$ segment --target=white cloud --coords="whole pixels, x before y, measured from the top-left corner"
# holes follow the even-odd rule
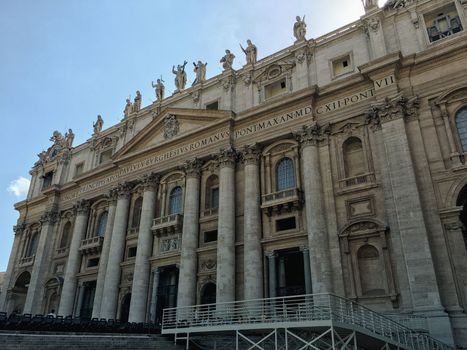
[[[18,197],[24,196],[27,194],[30,184],[30,180],[20,176],[20,177],[16,179],[11,182],[7,189],[7,191],[13,194]]]

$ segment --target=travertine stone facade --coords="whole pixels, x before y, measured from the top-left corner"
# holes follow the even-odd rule
[[[201,73],[198,83],[186,90],[182,80],[175,95],[165,97],[163,87],[156,84],[157,101],[140,109],[141,95],[134,105],[129,100],[123,121],[104,130],[98,118],[92,137],[85,143],[72,148],[74,134],[54,132],[53,143],[31,170],[31,187],[26,200],[15,205],[20,215],[0,301],[0,310],[46,314],[51,308],[63,315],[160,322],[162,309],[168,307],[297,294],[329,292],[350,298],[387,315],[425,316],[435,337],[467,348],[467,208],[463,209],[467,198],[467,61],[467,2],[458,0],[418,1],[391,1],[382,9],[366,1],[366,14],[359,20],[319,38],[304,39],[302,31],[294,44],[268,57],[261,57],[261,48],[256,48],[258,57],[237,71],[230,68],[226,51],[223,74],[206,79]],[[236,52],[237,60],[245,58],[241,52]]]

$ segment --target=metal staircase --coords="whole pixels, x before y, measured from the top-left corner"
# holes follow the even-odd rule
[[[447,350],[453,348],[431,337],[427,331],[409,328],[396,321],[369,309],[350,300],[330,294],[304,295],[241,301],[164,309],[161,334],[173,334],[176,340],[185,340],[186,349],[189,349],[190,340],[214,339],[223,337],[226,341],[235,337],[235,349],[284,349],[288,350],[303,349],[355,350],[394,349],[420,350],[433,349]]]

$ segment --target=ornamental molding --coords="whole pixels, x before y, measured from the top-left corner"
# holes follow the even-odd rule
[[[101,137],[97,137],[93,138],[91,144],[90,149],[93,150],[97,150],[97,151],[110,148],[115,148],[119,138],[118,136],[105,136]]]
[[[254,77],[254,81],[259,87],[282,76],[287,75],[291,75],[292,71],[296,64],[294,60],[286,61],[282,61],[276,62],[264,68],[257,71]]]
[[[204,260],[202,260],[200,264],[201,270],[202,271],[210,271],[215,270],[217,266],[217,262],[215,259],[211,258],[208,259]]]
[[[13,230],[15,235],[20,235],[24,232],[25,232],[27,226],[24,224],[21,224],[13,226]]]
[[[131,191],[133,189],[133,185],[132,184],[128,182],[124,182],[117,185],[116,190],[118,199],[126,199],[130,197]]]
[[[39,159],[34,165],[34,167],[43,166],[49,163],[53,162],[57,160],[61,163],[65,163],[71,159],[71,153],[72,145],[75,135],[70,128],[69,131],[65,133],[64,137],[59,131],[55,130],[49,140],[54,143],[45,151],[45,150],[38,154]]]
[[[165,117],[164,122],[164,138],[165,140],[169,140],[176,136],[178,134],[180,126],[176,116],[172,114],[169,114]]]
[[[381,129],[381,124],[402,118],[406,121],[417,119],[420,102],[418,96],[407,98],[401,94],[391,99],[386,98],[383,103],[371,106],[371,108],[365,114],[366,122],[373,130],[377,130]]]
[[[55,224],[58,220],[59,216],[57,211],[47,211],[41,216],[40,220],[41,224]]]

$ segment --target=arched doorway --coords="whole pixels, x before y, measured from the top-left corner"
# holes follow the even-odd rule
[[[12,290],[12,298],[14,301],[14,305],[11,311],[19,314],[23,313],[24,306],[25,302],[31,277],[30,272],[26,271],[19,275]]]
[[[216,303],[216,286],[214,283],[210,282],[203,286],[202,290],[201,291],[201,295],[200,304],[211,304]]]
[[[462,231],[464,242],[466,248],[467,250],[467,204],[466,206],[467,200],[467,185],[465,185],[460,192],[457,199],[456,204],[457,206],[461,206],[462,208],[460,213],[459,218],[462,224]]]
[[[123,298],[121,306],[120,317],[120,321],[123,322],[128,322],[130,306],[131,298],[131,293],[127,293]]]

